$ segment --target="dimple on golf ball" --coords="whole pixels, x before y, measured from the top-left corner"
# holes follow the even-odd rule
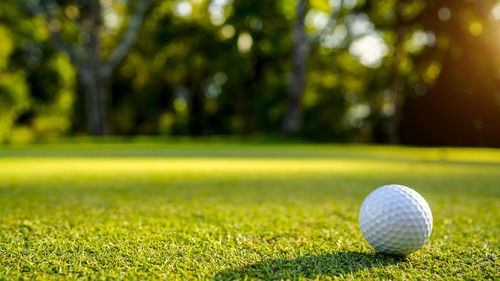
[[[362,234],[369,244],[378,251],[386,254],[399,255],[407,255],[419,249],[426,243],[430,236],[432,231],[433,220],[431,211],[425,199],[418,193],[412,189],[402,185],[393,184],[380,187],[369,194],[363,202],[359,212],[359,223]]]

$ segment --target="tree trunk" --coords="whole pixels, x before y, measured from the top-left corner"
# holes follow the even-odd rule
[[[111,82],[111,75],[97,72],[98,71],[81,70],[81,74],[80,74],[85,94],[86,104],[87,124],[90,135],[97,136],[106,135],[109,133],[108,124],[107,107]]]
[[[394,57],[394,61],[392,73],[392,91],[393,95],[394,111],[392,115],[389,119],[389,142],[392,144],[399,144],[400,140],[400,128],[402,112],[402,107],[403,107],[405,98],[404,93],[404,80],[400,72],[400,66],[402,58],[403,52],[403,43],[405,30],[402,24],[400,13],[400,4],[398,0],[396,3],[396,10],[397,16],[396,23],[397,37],[394,48],[395,52]]]
[[[294,46],[292,58],[292,68],[289,80],[289,98],[287,111],[284,117],[282,128],[282,133],[289,135],[298,133],[300,127],[302,115],[302,107],[301,102],[304,89],[307,62],[307,58],[310,48],[310,42],[304,27],[304,22],[308,0],[299,0],[296,7],[296,12],[297,16],[293,30],[294,42]]]
[[[76,21],[81,31],[90,36],[89,42],[77,46],[65,42],[60,30],[50,29],[51,38],[55,46],[60,50],[67,54],[78,71],[79,77],[85,93],[88,129],[90,135],[105,135],[109,133],[107,119],[107,101],[109,97],[111,82],[111,73],[129,52],[139,33],[145,15],[152,0],[136,1],[136,11],[128,18],[128,26],[119,44],[112,53],[109,59],[103,61],[100,57],[100,38],[99,33],[101,32],[103,23],[101,2],[98,0],[88,0],[80,11],[80,15]],[[48,24],[59,17],[57,11],[64,10],[59,8],[58,1],[52,0],[46,0],[44,1],[32,1],[25,7],[31,14],[43,16]]]

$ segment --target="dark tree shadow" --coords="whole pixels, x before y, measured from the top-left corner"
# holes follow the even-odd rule
[[[217,273],[214,278],[218,280],[252,279],[273,280],[306,278],[310,279],[314,279],[319,276],[344,276],[368,268],[382,267],[387,265],[400,263],[407,260],[403,257],[389,256],[377,253],[364,253],[348,251],[346,252],[337,252],[318,255],[301,256],[291,259],[268,259],[255,263],[235,268],[230,268]]]

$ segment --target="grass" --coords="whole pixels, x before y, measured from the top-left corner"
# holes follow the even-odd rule
[[[213,279],[222,280],[245,279],[361,279],[500,279],[500,150],[488,149],[430,148],[336,145],[209,143],[175,143],[171,144],[139,142],[135,143],[73,143],[0,148],[0,279]],[[363,239],[357,225],[357,214],[363,198],[374,188],[389,183],[405,184],[415,189],[427,199],[434,216],[434,228],[430,241],[423,249],[405,258],[378,255]]]

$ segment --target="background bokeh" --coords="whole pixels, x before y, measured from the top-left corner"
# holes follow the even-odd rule
[[[397,143],[427,145],[500,146],[500,2],[488,0],[455,1],[394,0],[380,1],[358,0],[255,0],[251,1],[231,0],[128,1],[124,0],[1,0],[0,5],[0,143],[19,143],[53,140],[63,137],[85,135],[188,135],[291,136],[318,141]]]

